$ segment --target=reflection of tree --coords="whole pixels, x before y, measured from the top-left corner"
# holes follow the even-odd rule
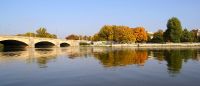
[[[160,50],[152,50],[153,54],[156,60],[157,59],[158,61],[162,61],[166,60],[167,62],[168,69],[170,74],[176,74],[180,73],[183,63],[184,62],[186,62],[191,59],[193,60],[197,60],[198,56],[197,55],[197,50],[195,49],[176,49],[168,50],[162,49]]]
[[[153,54],[156,60],[157,59],[159,61],[163,61],[164,59],[164,51],[162,50],[152,50]]]
[[[95,57],[100,60],[103,65],[107,67],[120,66],[124,66],[133,64],[144,65],[144,64],[147,59],[147,51],[143,50],[136,50],[138,51],[130,50],[110,50],[112,51],[97,53],[95,53],[94,56]]]
[[[169,72],[170,73],[175,74],[179,73],[182,67],[183,61],[186,62],[188,61],[186,60],[193,58],[191,59],[196,59],[196,57],[194,51],[195,50],[190,50],[186,49],[188,50],[169,50],[164,52],[165,60],[166,60],[168,64],[167,64]]]
[[[180,72],[180,70],[182,67],[182,59],[181,55],[180,50],[171,50],[164,52],[165,58],[165,59],[167,62],[167,64],[169,72],[173,74],[174,72],[175,74]]]
[[[197,50],[187,49],[183,50],[180,50],[181,54],[183,58],[184,62],[186,62],[190,59],[195,60],[197,60],[197,52],[196,54]]]

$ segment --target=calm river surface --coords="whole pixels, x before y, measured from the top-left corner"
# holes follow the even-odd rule
[[[185,49],[181,48],[171,49],[148,49],[128,48],[94,47],[70,47],[66,48],[44,49],[29,49],[13,51],[0,51],[0,86],[200,86],[200,49]]]

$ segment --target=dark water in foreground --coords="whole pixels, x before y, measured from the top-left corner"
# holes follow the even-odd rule
[[[79,47],[81,48],[73,47],[67,47],[69,48],[57,49],[29,49],[22,51],[0,52],[0,86],[200,86],[200,49],[146,49],[124,48],[108,48],[98,47],[94,48],[90,47]]]

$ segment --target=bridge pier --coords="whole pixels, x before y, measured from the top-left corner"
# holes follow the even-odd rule
[[[35,48],[34,38],[33,37],[29,37],[29,43],[28,47],[31,48]]]

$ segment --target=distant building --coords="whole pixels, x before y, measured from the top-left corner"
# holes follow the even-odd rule
[[[199,37],[200,35],[200,29],[197,29],[197,37]]]
[[[192,33],[193,31],[198,38],[200,35],[200,29],[194,29],[193,28]]]
[[[152,32],[147,32],[152,40],[153,37],[153,34],[155,33]]]

